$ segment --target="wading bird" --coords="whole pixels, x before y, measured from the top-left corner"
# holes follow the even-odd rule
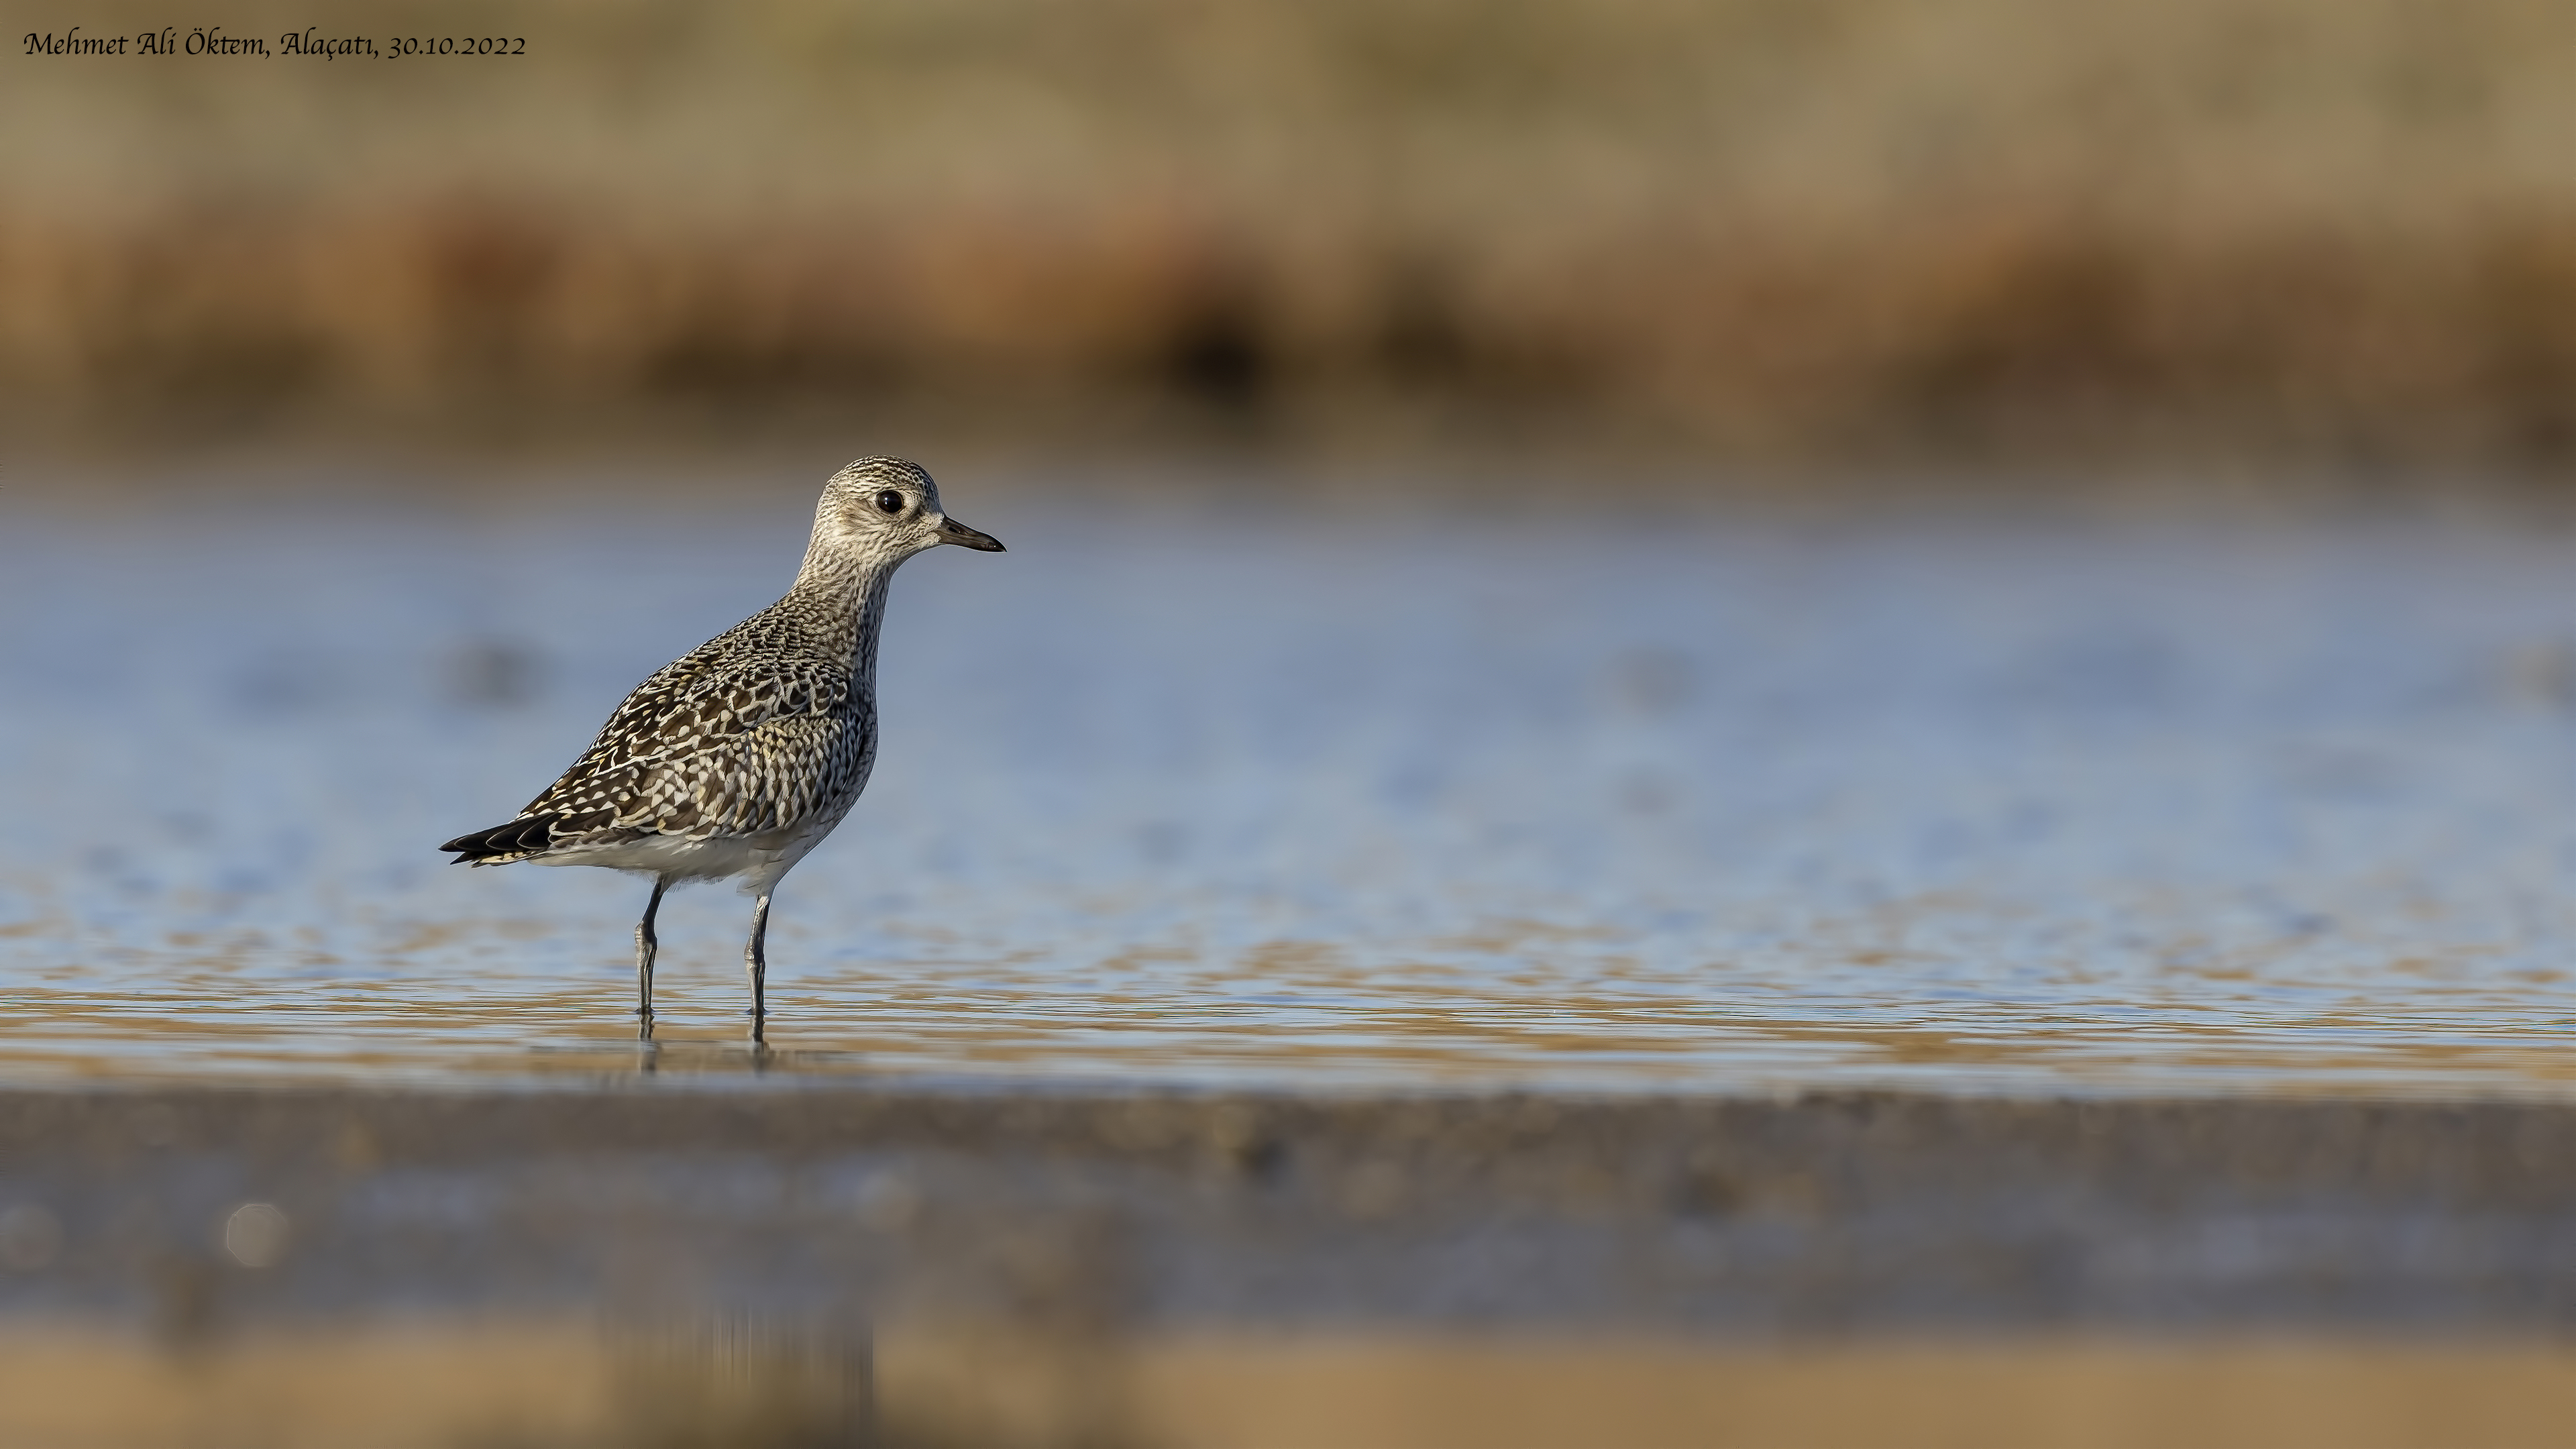
[[[876,752],[875,685],[877,650],[891,576],[910,557],[946,543],[997,553],[1001,543],[944,515],[933,479],[912,462],[883,457],[853,461],[825,485],[801,570],[785,597],[649,677],[621,702],[583,755],[509,823],[459,836],[440,847],[464,864],[594,865],[651,876],[654,886],[635,936],[640,1036],[652,1037],[655,916],[664,893],[676,883],[739,877],[756,902],[744,958],[751,988],[751,1039],[765,1041],[765,927],[775,884],[843,819],[866,785]]]

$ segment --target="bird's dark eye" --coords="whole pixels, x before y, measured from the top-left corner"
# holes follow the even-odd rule
[[[903,494],[897,490],[887,489],[876,494],[873,501],[876,507],[883,513],[890,516],[897,515],[905,511],[906,501]]]

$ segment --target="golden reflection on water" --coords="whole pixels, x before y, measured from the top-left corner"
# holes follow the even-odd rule
[[[2067,1002],[1948,1004],[1935,1015],[1919,1002],[1836,1003],[1829,1018],[1779,980],[1724,1002],[1618,987],[1633,962],[1592,974],[1531,949],[1532,932],[1503,926],[1438,944],[1503,954],[1511,968],[1479,972],[1450,961],[1365,968],[1334,943],[1270,942],[1221,963],[1178,948],[1126,949],[1086,972],[1033,956],[985,961],[872,962],[866,971],[775,972],[771,1053],[754,1057],[745,1040],[742,987],[727,969],[664,964],[658,1040],[641,1054],[627,1030],[631,985],[613,968],[550,987],[498,969],[473,977],[351,974],[301,984],[242,969],[240,957],[201,957],[157,983],[102,999],[78,969],[23,973],[0,1011],[0,1076],[18,1080],[554,1078],[645,1073],[1190,1080],[1358,1087],[1794,1090],[1803,1087],[1933,1085],[1953,1090],[2194,1090],[2549,1095],[2576,1093],[2563,1019],[2446,1020],[2438,962],[2396,962],[2371,1005],[2303,1014],[2266,1013],[2245,970],[2198,973],[2188,998],[2099,1003],[2091,1014]],[[415,933],[425,945],[478,937],[471,924]],[[1902,971],[1902,953],[1864,952],[1855,967]],[[491,923],[492,934],[521,936],[514,923]]]

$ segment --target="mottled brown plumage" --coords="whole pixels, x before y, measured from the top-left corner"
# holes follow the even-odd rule
[[[900,459],[874,458],[853,462],[827,482],[797,582],[782,599],[651,676],[626,697],[575,763],[508,823],[458,837],[441,847],[469,864],[590,864],[651,874],[656,883],[637,937],[640,1014],[650,1037],[654,915],[664,890],[681,881],[738,877],[758,899],[746,962],[753,984],[753,1039],[763,1037],[765,916],[775,883],[845,817],[864,787],[875,756],[875,662],[888,585],[903,560],[944,543],[1000,552],[999,542],[945,518],[927,472]]]
[[[861,792],[874,759],[874,710],[869,694],[855,687],[852,668],[795,606],[803,602],[792,595],[652,675],[623,701],[582,756],[478,851],[463,839],[444,848],[466,851],[473,864],[500,864],[557,853],[615,853],[608,848],[664,837],[691,843],[826,830]],[[531,841],[525,827],[542,820],[546,831]]]

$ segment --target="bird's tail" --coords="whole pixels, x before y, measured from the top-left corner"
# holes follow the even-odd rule
[[[480,865],[498,865],[526,859],[544,853],[552,844],[554,828],[560,817],[552,814],[519,818],[503,825],[467,833],[441,845],[439,850],[458,853],[453,863]]]

